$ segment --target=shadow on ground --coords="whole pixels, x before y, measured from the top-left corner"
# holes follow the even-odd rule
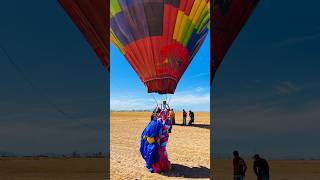
[[[208,124],[193,124],[189,127],[196,127],[200,128],[209,129],[210,131],[210,125]],[[172,125],[175,126],[185,126],[181,124],[174,124],[176,125]],[[189,126],[188,124],[187,126]]]
[[[201,166],[199,167],[188,167],[183,165],[177,164],[172,164],[172,169],[169,171],[161,173],[161,175],[171,177],[176,177],[193,178],[209,178],[210,176],[210,170],[206,167]]]

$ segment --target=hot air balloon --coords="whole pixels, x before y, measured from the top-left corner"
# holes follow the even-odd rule
[[[209,0],[110,0],[110,38],[112,43],[120,50],[146,87],[149,93],[169,94],[173,94],[180,79],[195,55],[201,46],[208,32],[210,20],[210,4]]]
[[[59,2],[86,38],[89,43],[92,47],[96,54],[99,58],[104,66],[109,70],[109,48],[108,44],[109,33],[107,32],[108,28],[108,22],[109,4],[107,0],[59,0]]]
[[[260,0],[213,0],[213,12],[212,21],[211,44],[211,66],[210,70],[211,70],[210,80],[212,84],[212,82],[216,71],[223,59],[229,49],[249,17],[255,8],[259,1]]]

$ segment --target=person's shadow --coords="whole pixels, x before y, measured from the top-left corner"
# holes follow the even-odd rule
[[[210,129],[212,127],[210,125],[206,124],[194,124],[191,126],[195,127],[207,129]]]
[[[208,129],[210,130],[211,126],[208,124],[193,124],[189,127],[194,127]],[[175,124],[172,126],[183,126],[185,125],[179,124]]]
[[[193,178],[210,178],[210,170],[206,167],[201,166],[199,167],[188,167],[183,165],[177,164],[172,164],[172,169],[168,171],[160,173],[161,175],[171,177],[176,177]]]

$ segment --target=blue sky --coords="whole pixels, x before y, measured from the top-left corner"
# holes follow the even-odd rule
[[[170,99],[170,106],[177,111],[182,111],[182,109],[197,111],[209,111],[210,107],[210,39],[208,35],[201,48],[191,63],[181,79],[174,95],[168,95],[168,99]],[[143,84],[132,68],[121,53],[112,45],[110,45],[111,54],[110,85],[110,91],[111,95],[110,104],[110,108],[113,110],[149,109],[155,108],[155,101],[151,94],[148,94]],[[159,102],[166,97],[153,93],[158,102]]]

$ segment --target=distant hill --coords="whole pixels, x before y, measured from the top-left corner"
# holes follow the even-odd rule
[[[15,153],[9,152],[0,152],[0,156],[3,157],[16,157],[17,155]]]

